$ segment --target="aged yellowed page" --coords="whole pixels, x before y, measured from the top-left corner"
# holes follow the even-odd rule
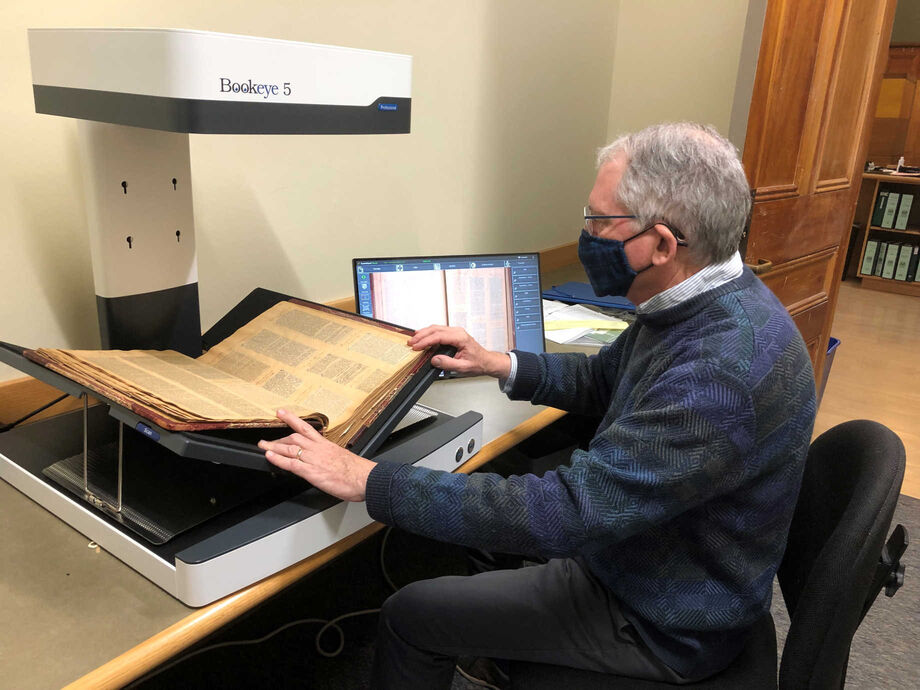
[[[398,376],[405,367],[412,364],[419,355],[406,345],[406,335],[289,302],[281,302],[265,312],[196,360],[282,396],[305,409],[319,411],[328,416],[330,429],[347,421],[371,392]]]
[[[171,351],[67,351],[70,366],[115,388],[129,392],[141,402],[155,404],[167,412],[171,409],[179,419],[223,421],[243,419],[271,419],[275,417],[275,410],[290,402],[286,399],[179,353]],[[312,411],[298,408],[291,411],[306,414]]]
[[[84,351],[41,349],[30,352],[35,360],[169,428],[211,428],[213,424],[240,426],[266,426],[280,424],[275,411],[282,407],[314,423],[334,442],[347,443],[383,409],[427,354],[407,347],[405,334],[319,308],[284,301],[267,310],[196,360],[174,351]]]

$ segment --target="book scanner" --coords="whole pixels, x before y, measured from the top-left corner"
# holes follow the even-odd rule
[[[188,134],[377,134],[409,132],[411,109],[411,56],[198,31],[155,29],[31,29],[29,35],[35,112],[77,118],[83,165],[92,261],[102,344],[106,349],[173,349],[194,357],[287,295],[257,288],[203,335],[200,328]],[[342,502],[271,466],[254,443],[269,431],[170,432],[109,399],[91,406],[84,387],[23,357],[22,347],[1,343],[0,360],[84,401],[83,409],[0,433],[0,477],[187,605],[200,607],[268,576],[335,543],[370,523],[364,504]],[[451,471],[479,450],[483,417],[473,411],[454,417],[414,404],[438,372],[421,371],[358,440],[354,450],[380,462],[408,462]]]

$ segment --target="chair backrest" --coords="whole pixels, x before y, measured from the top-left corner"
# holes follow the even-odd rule
[[[827,431],[813,442],[809,451],[800,492],[790,530],[789,539],[778,577],[791,621],[780,664],[779,688],[842,688],[845,677],[851,641],[857,627],[899,495],[904,472],[905,452],[900,439],[885,426],[865,419],[841,424]]]

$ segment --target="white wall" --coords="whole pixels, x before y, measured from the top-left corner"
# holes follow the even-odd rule
[[[661,121],[695,121],[713,125],[723,135],[728,136],[749,0],[620,0],[608,120],[608,138],[612,140],[621,133],[630,132]]]
[[[574,241],[580,227],[579,212],[592,183],[594,150],[618,132],[662,120],[699,118],[727,132],[747,2],[743,0],[472,0],[466,2],[394,0],[264,0],[260,3],[86,0],[82,2],[6,0],[0,7],[0,53],[5,89],[0,110],[0,233],[0,339],[30,346],[98,347],[98,336],[75,122],[33,112],[26,27],[59,26],[144,26],[201,29],[407,53],[414,56],[412,133],[392,136],[190,136],[203,327],[211,325],[253,287],[260,286],[323,302],[351,295],[350,260],[354,256],[545,249]],[[0,379],[21,375],[0,366]]]
[[[0,119],[3,141],[0,170],[0,225],[4,239],[0,260],[0,339],[33,346],[96,347],[98,338],[75,122],[33,113],[26,28],[46,26],[149,26],[190,28],[343,45],[414,55],[412,133],[392,136],[191,136],[191,152],[203,326],[209,326],[253,287],[262,286],[321,301],[351,295],[350,260],[353,256],[543,249],[572,241],[578,229],[578,212],[592,180],[592,151],[606,136],[607,98],[617,4],[602,0],[579,0],[577,13],[567,0],[475,0],[466,2],[394,0],[336,0],[190,3],[171,0],[141,3],[96,0],[35,2],[16,0],[0,7],[0,53],[5,89]],[[0,376],[16,376],[5,368]]]

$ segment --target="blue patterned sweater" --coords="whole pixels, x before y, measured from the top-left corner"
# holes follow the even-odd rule
[[[816,404],[812,368],[802,338],[784,307],[747,268],[740,277],[671,308],[643,315],[599,355],[518,353],[518,369],[510,396],[583,414],[604,416],[587,451],[575,451],[569,464],[539,477],[529,475],[504,478],[491,473],[455,474],[383,462],[372,470],[367,485],[367,508],[374,519],[432,538],[490,550],[548,557],[580,557],[616,597],[644,640],[662,660],[684,676],[698,678],[723,669],[739,652],[753,623],[769,609],[773,578],[782,557],[813,426]]]

